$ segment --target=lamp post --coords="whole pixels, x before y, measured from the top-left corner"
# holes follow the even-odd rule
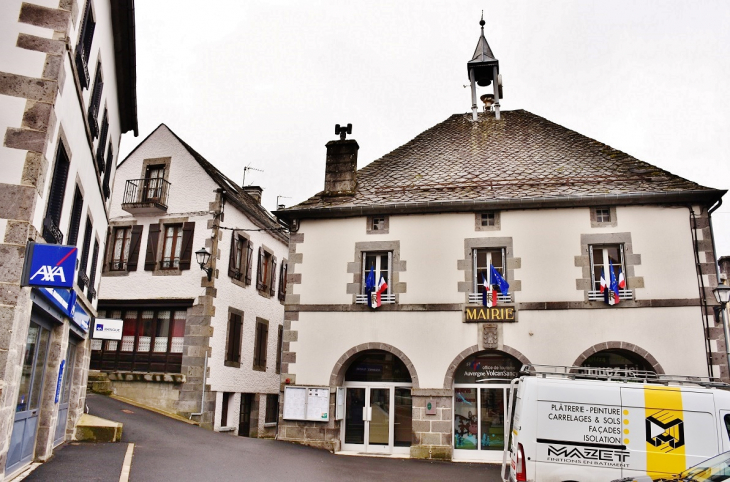
[[[213,271],[211,267],[206,267],[210,259],[211,255],[204,246],[203,248],[195,252],[197,262],[200,266],[201,270],[203,270],[207,275],[208,281],[211,281],[212,277],[212,271]]]
[[[730,286],[726,285],[719,285],[712,290],[716,300],[720,306],[721,320],[723,327],[726,347],[725,348],[728,364],[728,368],[730,371],[730,331],[726,314],[726,307],[730,299]]]

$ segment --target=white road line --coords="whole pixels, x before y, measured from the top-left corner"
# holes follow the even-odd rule
[[[134,443],[129,443],[127,449],[124,460],[121,473],[120,475],[119,482],[128,482],[130,474],[133,455],[134,449]]]

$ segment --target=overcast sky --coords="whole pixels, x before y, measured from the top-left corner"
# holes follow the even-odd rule
[[[401,1],[210,1],[157,0],[136,2],[137,86],[140,137],[123,136],[120,160],[162,122],[222,171],[240,183],[247,164],[264,172],[248,171],[246,183],[264,187],[263,206],[275,210],[277,195],[289,207],[323,189],[326,142],[335,138],[334,124],[353,123],[353,136],[360,146],[358,167],[363,167],[452,115],[471,110],[466,64],[470,60],[480,34],[478,21],[484,8],[486,38],[499,61],[504,81],[503,110],[525,109],[704,186],[730,189],[730,113],[727,90],[730,79],[730,1],[607,0]],[[718,255],[730,255],[730,197],[713,216]]]

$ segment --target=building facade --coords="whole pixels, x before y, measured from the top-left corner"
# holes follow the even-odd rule
[[[111,211],[108,248],[103,261],[103,285],[98,316],[123,320],[122,340],[92,340],[91,368],[109,374],[115,394],[201,421],[202,426],[245,436],[274,437],[278,405],[279,361],[283,319],[288,237],[283,227],[260,205],[261,189],[255,186],[241,187],[218,170],[163,124],[158,127],[119,165]],[[199,265],[195,252],[202,247],[213,256],[204,267],[211,270],[209,278]]]
[[[291,227],[282,373],[282,386],[328,389],[331,395],[328,421],[316,422],[287,417],[287,398],[283,399],[279,438],[344,451],[403,454],[413,457],[479,461],[501,461],[508,383],[525,363],[557,365],[630,368],[664,373],[728,378],[722,327],[714,317],[712,288],[718,283],[709,214],[725,192],[699,186],[524,110],[500,113],[456,114],[359,171],[355,171],[358,145],[353,139],[328,142],[325,190],[301,204],[277,212]],[[371,308],[367,302],[382,280],[388,286],[380,291],[381,307]],[[606,294],[616,284],[613,297],[603,297],[601,278],[606,279]],[[509,286],[499,287],[500,276]]]
[[[100,277],[99,255],[104,249],[108,220],[108,206],[121,134],[137,130],[134,16],[133,1],[73,0],[42,0],[27,2],[8,0],[0,8],[0,128],[4,136],[0,152],[0,360],[0,478],[16,473],[32,460],[46,461],[56,446],[73,437],[76,424],[83,411],[89,358],[88,323],[95,314]],[[37,245],[70,245],[77,262],[66,269],[57,265],[42,268],[46,274],[28,273],[23,281],[23,272],[32,253],[37,260]],[[69,288],[29,286],[41,278],[72,284]]]

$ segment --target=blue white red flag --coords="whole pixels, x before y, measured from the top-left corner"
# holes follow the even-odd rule
[[[483,287],[482,300],[483,306],[492,307],[497,305],[497,292],[492,288],[491,283],[491,275],[489,281],[482,272]]]
[[[508,295],[509,284],[502,276],[496,268],[490,263],[490,271],[492,282],[498,286],[500,293],[504,296]]]
[[[366,278],[365,283],[365,293],[367,297],[367,302],[369,307],[374,308],[372,301],[372,295],[375,290],[375,279],[374,268],[372,265]]]
[[[612,303],[609,303],[609,288],[605,275],[603,267],[601,270],[600,283],[600,291],[604,297],[604,301],[607,305]]]
[[[376,308],[382,306],[382,294],[386,292],[388,286],[386,282],[382,276],[381,277],[377,289],[372,293],[371,297],[375,299],[371,301],[374,306],[371,308]]]

